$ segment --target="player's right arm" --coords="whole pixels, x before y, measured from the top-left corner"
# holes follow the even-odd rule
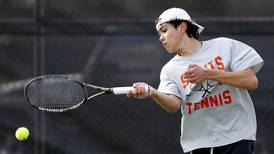
[[[168,112],[176,112],[180,109],[181,101],[177,96],[171,94],[167,94],[159,92],[158,90],[150,86],[148,87],[150,87],[148,92],[145,91],[145,86],[147,86],[147,84],[145,83],[134,83],[133,86],[133,90],[132,90],[127,94],[130,98],[131,97],[139,99],[143,99],[148,97],[152,97],[155,102]]]

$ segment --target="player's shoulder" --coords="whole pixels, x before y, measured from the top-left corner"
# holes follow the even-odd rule
[[[230,38],[224,37],[216,37],[218,38],[214,38],[207,41],[209,42],[222,43],[229,43],[237,41],[235,40]]]
[[[205,44],[208,44],[212,46],[219,46],[228,48],[231,47],[238,46],[244,43],[242,43],[242,42],[231,38],[223,37],[217,37],[219,38],[215,38],[205,41]]]
[[[212,40],[220,43],[220,44],[234,47],[250,47],[249,45],[239,40],[230,38],[223,37],[219,37],[219,38],[212,39]]]
[[[162,71],[167,71],[173,68],[175,64],[178,60],[178,55],[176,55],[168,61],[162,68]]]

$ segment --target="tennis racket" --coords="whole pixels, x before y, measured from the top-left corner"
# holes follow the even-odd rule
[[[28,82],[25,86],[24,91],[25,100],[35,108],[42,111],[53,112],[63,112],[75,109],[88,100],[92,99],[96,97],[104,95],[109,94],[117,95],[126,94],[134,88],[130,87],[113,87],[111,88],[101,87],[85,83],[75,80],[63,75],[45,75],[43,76],[35,77]],[[145,92],[149,92],[149,86],[145,86]]]

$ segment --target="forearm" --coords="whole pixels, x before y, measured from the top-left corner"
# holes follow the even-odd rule
[[[157,104],[161,106],[162,108],[169,112],[176,112],[180,109],[181,101],[179,98],[173,95],[164,94],[159,92],[158,90],[154,89],[153,89],[151,93],[151,96]]]
[[[133,89],[128,92],[127,95],[128,97],[132,97],[138,99],[143,99],[148,97],[152,97],[156,103],[162,107],[164,109],[169,112],[177,112],[180,108],[181,103],[181,99],[174,95],[165,94],[158,91],[158,90],[147,84],[142,82],[138,82],[133,84]],[[146,87],[149,86],[148,91],[146,91]]]
[[[243,71],[233,72],[228,72],[215,70],[209,69],[205,69],[204,72],[206,79],[209,79],[217,81],[221,83],[227,84],[233,86],[240,88],[252,90],[256,89],[258,85],[258,81],[255,75],[251,69],[247,69]]]

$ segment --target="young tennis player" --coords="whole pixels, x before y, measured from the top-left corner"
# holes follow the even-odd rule
[[[169,112],[176,112],[179,108],[182,114],[181,127],[181,136],[180,140],[184,153],[191,154],[252,154],[254,150],[254,142],[256,138],[256,118],[253,104],[247,90],[255,90],[258,85],[256,74],[263,65],[263,60],[253,48],[239,41],[227,38],[217,38],[206,41],[200,41],[199,36],[204,28],[200,25],[194,22],[185,10],[178,8],[172,8],[163,12],[156,21],[156,28],[159,34],[161,43],[167,51],[176,55],[161,69],[160,82],[158,89],[151,87],[149,92],[145,92],[146,83],[133,83],[134,90],[128,92],[128,96],[140,99],[151,97],[163,108]]]

